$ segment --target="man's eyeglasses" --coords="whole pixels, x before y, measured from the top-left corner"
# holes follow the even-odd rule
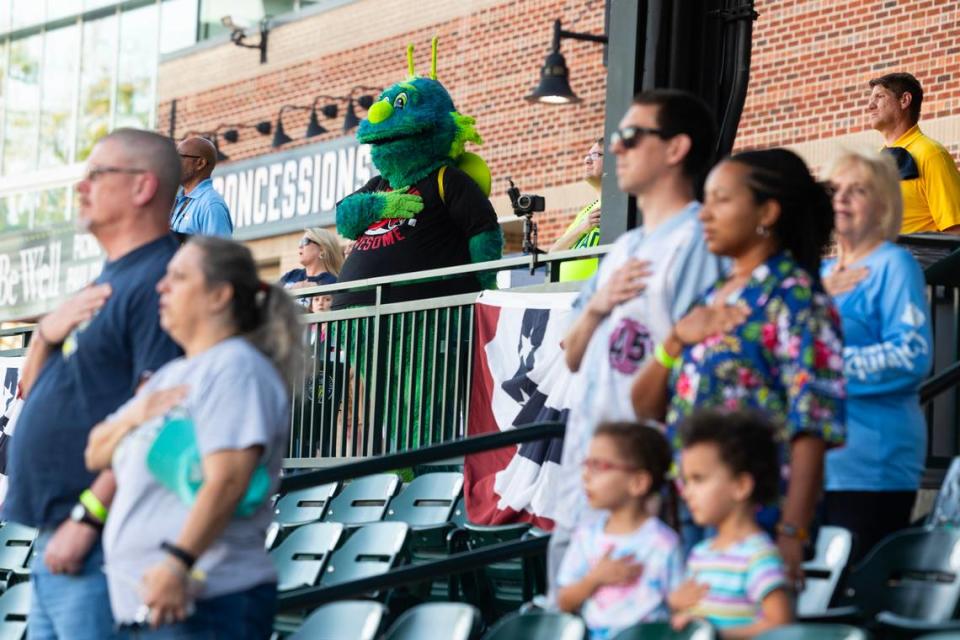
[[[603,156],[603,152],[590,152],[585,155],[585,160],[590,161],[595,161]]]
[[[627,472],[632,472],[637,471],[636,467],[629,465],[617,463],[597,458],[588,457],[583,460],[582,465],[584,471],[591,473],[601,473],[613,470],[617,470]]]
[[[644,136],[649,135],[655,135],[663,139],[667,139],[673,136],[661,129],[632,126],[628,126],[617,130],[612,133],[610,137],[610,142],[611,146],[621,145],[626,149],[631,149],[641,142]]]
[[[202,156],[198,155],[179,153],[177,154],[182,158],[202,159]]]
[[[84,180],[92,183],[96,181],[100,176],[113,173],[130,174],[139,174],[146,173],[146,170],[142,169],[117,167],[111,166],[96,166],[94,167],[88,168],[83,177]]]
[[[311,244],[318,244],[312,240],[308,238],[303,238],[298,242],[298,247],[303,248]]]

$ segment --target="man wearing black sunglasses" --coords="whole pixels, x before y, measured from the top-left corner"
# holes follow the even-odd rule
[[[703,101],[689,93],[672,90],[652,90],[638,94],[610,139],[609,152],[615,154],[618,188],[635,197],[643,216],[643,225],[620,236],[582,291],[574,309],[579,315],[564,340],[565,357],[570,370],[578,372],[575,396],[571,402],[556,498],[558,516],[550,548],[551,593],[556,593],[556,576],[573,527],[590,513],[581,484],[579,469],[596,425],[605,421],[635,421],[634,409],[629,403],[629,388],[638,369],[698,295],[719,277],[720,261],[708,252],[697,216],[700,206],[696,194],[712,160],[717,137],[713,115]]]
[[[183,240],[188,235],[212,235],[228,238],[232,236],[233,227],[228,208],[223,198],[213,187],[211,176],[216,164],[216,148],[209,140],[199,137],[191,137],[180,142],[177,148],[181,161],[181,189],[177,196],[171,214],[171,229]]]

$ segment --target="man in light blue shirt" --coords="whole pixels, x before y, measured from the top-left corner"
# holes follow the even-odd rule
[[[171,214],[171,229],[182,239],[190,235],[210,235],[231,238],[233,226],[229,211],[224,200],[213,187],[210,177],[216,165],[216,148],[208,139],[198,137],[184,139],[177,147],[181,160],[181,188],[178,193]]]
[[[638,95],[611,137],[610,151],[615,154],[619,189],[636,197],[643,214],[643,225],[619,236],[593,276],[584,286],[574,308],[575,320],[563,342],[567,366],[576,373],[558,481],[552,486],[557,515],[548,553],[550,598],[556,593],[558,570],[574,527],[597,515],[589,509],[581,478],[581,469],[593,431],[600,422],[635,421],[636,417],[630,398],[630,386],[645,360],[704,290],[714,283],[721,273],[721,260],[708,251],[698,215],[701,205],[696,199],[698,182],[710,165],[716,142],[715,118],[703,101],[689,93],[671,90],[651,90]]]

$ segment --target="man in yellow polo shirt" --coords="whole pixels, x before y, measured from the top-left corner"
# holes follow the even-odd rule
[[[603,162],[603,138],[596,139],[584,159],[585,179],[597,192],[598,198],[580,210],[566,230],[549,249],[548,253],[570,249],[580,249],[598,246],[600,238],[599,224],[600,220],[600,194]],[[596,257],[582,260],[568,261],[560,265],[560,282],[585,280],[591,277],[597,269],[598,261]]]
[[[896,158],[900,172],[904,211],[901,233],[940,232],[960,234],[960,173],[950,153],[939,143],[924,135],[918,126],[923,93],[920,83],[910,73],[891,73],[870,81],[871,92],[867,110],[870,125],[883,136],[886,151]]]

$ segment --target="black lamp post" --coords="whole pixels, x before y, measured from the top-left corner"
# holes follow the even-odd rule
[[[217,126],[215,133],[220,133],[225,141],[229,143],[236,143],[239,139],[239,130],[244,129],[249,129],[257,131],[261,135],[269,135],[272,131],[272,124],[268,121],[263,121],[254,125],[241,123],[239,124],[221,124]]]
[[[293,140],[284,130],[282,122],[282,118],[285,111],[290,110],[311,110],[311,107],[296,105],[283,105],[278,113],[274,130],[274,136],[271,144],[275,148],[291,142]]]
[[[219,142],[219,134],[216,132],[212,132],[212,141],[214,145],[216,154],[217,162],[229,160],[229,157],[224,153],[221,150]]]
[[[304,137],[309,138],[328,133],[328,130],[320,123],[318,113],[317,103],[322,99],[340,101],[348,98],[324,95],[316,97],[312,102],[310,117],[306,132]],[[319,109],[320,113],[327,119],[337,117],[339,111],[338,106],[335,102],[330,102]]]
[[[530,102],[537,102],[549,104],[573,104],[581,102],[580,98],[574,93],[569,83],[569,71],[564,57],[560,52],[560,41],[564,38],[604,43],[608,42],[607,36],[573,32],[561,30],[561,20],[555,20],[551,52],[549,53],[541,70],[540,82],[536,89],[524,99]]]
[[[373,91],[378,94],[383,90],[379,88],[366,86],[354,86],[348,95],[348,103],[343,125],[343,131],[347,132],[358,126],[360,122],[360,118],[356,114],[353,97],[356,92],[361,91]],[[363,94],[356,97],[356,104],[365,109],[369,109],[375,100],[374,94]]]

